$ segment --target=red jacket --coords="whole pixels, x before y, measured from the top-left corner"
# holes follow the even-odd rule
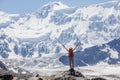
[[[71,48],[69,48],[69,57],[73,57],[74,56],[73,51],[73,49]]]

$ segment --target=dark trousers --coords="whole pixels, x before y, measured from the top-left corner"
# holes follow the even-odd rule
[[[69,63],[70,69],[73,68],[74,70],[74,57],[70,57],[69,55]]]

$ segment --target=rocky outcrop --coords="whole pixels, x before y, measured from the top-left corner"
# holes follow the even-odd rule
[[[32,73],[31,75],[25,74],[21,74],[10,72],[11,71],[0,70],[0,80],[108,80],[101,77],[95,77],[95,76],[91,78],[89,78],[81,73],[82,72],[73,69],[69,69],[69,70],[57,72],[57,74],[49,76],[42,76],[38,74],[35,76],[34,77]]]
[[[100,78],[93,78],[90,80],[107,80],[103,78],[98,77]]]
[[[106,80],[106,79],[98,77],[90,79],[89,79],[80,72],[76,70],[72,69],[70,69],[67,71],[60,72],[57,74],[52,76],[52,79],[48,79],[51,80]]]
[[[85,76],[80,72],[73,69],[70,69],[70,70],[58,73],[59,74],[54,75],[54,79],[52,80],[87,80],[89,79],[85,78]]]
[[[1,61],[0,62],[0,67],[2,70],[6,70],[7,71],[8,70],[5,64]]]
[[[0,76],[0,80],[13,80],[13,75],[9,74],[5,74]]]

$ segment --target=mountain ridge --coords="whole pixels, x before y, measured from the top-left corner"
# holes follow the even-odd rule
[[[95,6],[91,5],[91,6],[77,8],[65,7],[57,9],[53,9],[54,6],[50,7],[48,3],[47,6],[48,8],[42,9],[45,7],[39,8],[44,11],[37,11],[38,15],[34,13],[30,14],[21,15],[19,14],[9,14],[0,12],[0,19],[1,17],[0,26],[0,53],[2,50],[2,54],[0,54],[0,59],[4,59],[22,59],[14,62],[14,66],[21,64],[23,67],[27,66],[35,66],[36,68],[41,67],[41,68],[46,67],[50,67],[55,65],[60,66],[67,65],[66,60],[67,60],[64,48],[55,40],[55,38],[59,39],[66,47],[73,46],[73,47],[79,42],[83,44],[79,46],[77,50],[78,50],[83,53],[82,54],[76,55],[75,58],[78,58],[76,65],[77,66],[95,65],[101,61],[111,64],[116,64],[119,62],[119,50],[117,50],[111,49],[111,46],[109,47],[102,45],[120,37],[120,13],[119,9],[112,8],[110,7],[104,8],[100,3],[99,7],[98,4]],[[117,49],[119,47],[117,46],[113,46],[113,48]],[[28,58],[34,59],[29,61],[23,59],[30,59]],[[6,62],[6,63],[10,64],[9,60],[6,60],[9,62]],[[102,54],[97,54],[97,50],[100,53]],[[54,3],[50,3],[50,5],[54,5]],[[103,49],[104,48],[104,47],[108,47],[106,49]],[[45,58],[48,62],[44,61]],[[88,54],[91,52],[92,55]],[[118,8],[120,3],[118,3]],[[93,49],[95,53],[92,52]],[[92,59],[89,57],[91,55]],[[42,62],[40,63],[38,65],[38,62]],[[63,3],[57,2],[61,4]],[[53,61],[49,60],[53,59]],[[115,41],[113,44],[116,43]],[[98,59],[94,58],[97,57]],[[102,50],[99,48],[102,48]],[[101,45],[103,46],[98,46]]]

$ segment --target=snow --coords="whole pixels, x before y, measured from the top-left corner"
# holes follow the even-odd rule
[[[68,6],[59,1],[60,2],[56,2],[56,4],[53,9],[53,10],[57,10],[69,8]]]
[[[75,67],[75,70],[80,71],[84,76],[88,78],[101,77],[105,78],[109,80],[115,80],[113,79],[118,80],[120,79],[118,78],[120,74],[119,71],[120,73],[120,65],[114,65],[102,64],[98,65],[100,64],[92,66]],[[70,67],[66,66],[59,67],[61,66],[57,67],[51,67],[45,68],[47,67],[40,69],[42,68],[26,68],[30,71],[35,73],[33,74],[40,74],[42,76],[49,76],[57,74],[62,71],[66,71],[70,69],[68,68]],[[113,74],[113,76],[116,75],[116,77],[112,77]]]
[[[118,52],[114,50],[110,50],[109,54],[110,53],[111,54],[111,58],[116,59],[120,58],[119,57],[118,55],[119,53]]]
[[[85,35],[88,34],[93,35],[87,32],[89,28],[88,27],[90,23],[88,22],[90,21],[71,21],[71,23],[65,25],[59,26],[58,24],[58,26],[52,23],[50,23],[49,22],[49,21],[51,17],[51,15],[54,15],[54,12],[51,12],[48,16],[47,18],[43,19],[37,19],[34,15],[30,15],[29,14],[30,18],[29,20],[26,20],[26,17],[21,18],[16,22],[15,23],[10,25],[11,26],[15,29],[8,28],[5,30],[4,30],[8,35],[11,34],[12,36],[16,36],[18,38],[30,38],[32,37],[37,38],[41,36],[43,36],[48,33],[53,33],[49,36],[53,37],[56,36],[54,37],[59,37],[59,36],[62,32],[64,30],[70,28],[71,25],[76,25],[75,30],[74,28],[74,33],[78,35],[79,36],[81,36],[85,34]],[[93,16],[96,15],[97,15],[101,12],[100,16],[101,14],[103,18],[102,20],[104,20],[110,16],[107,14],[115,13],[113,14],[117,14],[118,11],[117,11],[112,8],[113,9],[108,9],[101,7],[91,6],[86,8],[81,8],[79,9],[74,13],[71,15],[75,14],[74,15],[79,13],[83,13],[83,15],[82,16],[87,18],[88,19]],[[100,38],[101,40],[102,41],[98,41],[94,42],[94,40],[88,40],[91,42],[87,45],[91,44],[90,45],[92,44],[94,45],[96,44],[100,44],[101,42],[104,43],[104,38]],[[63,5],[61,2],[59,2],[55,5],[55,8],[57,8],[56,6]],[[62,6],[64,7],[63,9],[65,8],[66,10],[67,7]],[[63,7],[61,7],[56,10],[61,10],[59,9]],[[23,25],[20,25],[18,24],[23,23]],[[49,23],[48,25],[45,23]],[[96,10],[96,12],[93,11]],[[56,31],[60,30],[59,31],[59,32]],[[93,38],[88,38],[91,39]],[[12,34],[13,33],[15,34]]]
[[[89,76],[93,76],[100,77],[100,76],[110,80],[116,79],[114,80],[120,80],[117,78],[117,79],[113,77],[112,79],[112,74],[113,75],[116,75],[116,77],[118,76],[119,78],[120,72],[119,74],[120,70],[120,69],[119,65],[106,65],[108,64],[104,65],[106,64],[102,65],[91,66],[83,67],[76,68],[78,69],[85,75],[91,77]],[[110,75],[111,77],[109,77]]]
[[[104,49],[102,49],[102,51],[107,52],[111,55],[109,56],[114,59],[118,59],[119,58],[119,54],[116,50],[112,49],[109,49],[111,48],[107,45],[108,46]]]
[[[14,53],[16,52],[12,51],[10,53],[9,59],[17,58],[18,56]],[[14,48],[15,44],[14,46],[14,43],[11,43],[10,45],[10,49],[13,50]]]
[[[117,34],[115,33],[113,33],[112,30],[118,30],[119,26],[119,23],[117,23],[114,25],[110,25],[105,22],[110,16],[111,15],[115,15],[115,16],[117,19],[116,14],[119,15],[119,10],[114,9],[114,7],[104,8],[101,4],[93,5],[86,7],[79,8],[77,9],[74,8],[74,10],[71,14],[67,13],[65,13],[65,9],[66,10],[69,8],[70,11],[70,7],[60,2],[51,2],[44,6],[52,6],[52,9],[49,13],[45,18],[37,18],[35,14],[27,14],[23,16],[21,16],[17,14],[8,14],[1,11],[0,13],[1,17],[0,18],[4,19],[6,19],[1,21],[4,21],[0,23],[7,23],[7,21],[12,21],[15,23],[11,23],[6,27],[8,28],[2,29],[5,33],[6,34],[15,39],[15,38],[22,39],[37,39],[40,37],[42,37],[49,34],[49,36],[52,40],[56,40],[53,38],[59,38],[64,31],[66,30],[66,31],[70,28],[72,28],[74,32],[68,33],[71,35],[75,35],[80,38],[80,39],[83,44],[83,46],[81,47],[86,48],[92,46],[97,45],[108,42],[110,40],[114,38],[109,36],[112,34],[113,36]],[[72,18],[72,20],[69,22],[65,23],[61,25],[57,25],[53,22],[50,22],[52,16],[56,15],[55,13],[59,12],[57,13],[61,12],[62,14],[57,14],[57,15],[61,20],[61,15],[64,16],[66,16]],[[97,25],[98,25],[97,22],[103,22],[104,24],[105,25],[98,24],[100,25],[104,28],[102,29],[106,28],[108,32],[104,31],[99,31]],[[98,18],[95,18],[96,21],[92,21],[89,19],[95,16],[98,16],[102,18],[100,21],[96,20]],[[67,45],[69,45],[69,43],[72,47],[74,43],[74,40],[71,40],[70,43],[68,41]],[[14,16],[15,17],[19,16],[18,20],[13,20],[10,18]],[[74,20],[73,18],[75,17],[79,17],[81,19],[79,20]],[[95,27],[93,31],[90,30],[89,26]],[[111,21],[111,20],[112,19],[108,20]],[[106,4],[108,3],[103,3]],[[64,32],[67,33],[69,32]],[[71,10],[73,10],[72,8]],[[59,22],[58,20],[57,22]],[[96,22],[96,24],[94,23]],[[93,26],[92,24],[93,22]]]
[[[12,39],[13,39],[11,43],[10,44],[6,38],[5,42],[7,42],[11,51],[12,52],[8,52],[9,54],[8,61],[6,58],[5,62],[9,64],[14,63],[13,66],[18,66],[22,67],[22,68],[32,72],[39,73],[42,75],[49,75],[62,71],[69,69],[69,67],[64,65],[63,63],[59,61],[59,58],[64,55],[67,55],[65,50],[55,39],[55,38],[59,39],[64,43],[66,47],[72,46],[74,47],[78,37],[79,41],[84,45],[80,45],[83,49],[98,45],[109,42],[109,41],[114,39],[119,38],[120,31],[119,30],[120,26],[119,17],[120,13],[119,9],[115,9],[115,5],[120,6],[120,3],[115,4],[117,3],[113,1],[111,2],[105,3],[78,8],[72,8],[60,2],[55,2],[47,3],[49,4],[43,6],[38,13],[40,15],[32,14],[26,14],[23,16],[19,14],[9,14],[2,11],[0,11],[0,34],[1,36],[2,32]],[[86,63],[87,67],[78,67],[74,68],[78,70],[84,72],[82,73],[88,76],[101,76],[108,77],[103,75],[120,75],[119,67],[120,65],[111,65],[105,64],[103,61],[102,65],[98,65],[90,66]],[[101,49],[101,51],[110,53],[110,58],[115,59],[119,59],[119,55],[118,51],[107,46],[107,48],[103,49]],[[18,55],[16,54],[14,50],[15,44],[17,44],[19,50]],[[1,38],[0,42],[1,44],[4,43],[4,42]],[[59,50],[57,52],[56,49],[58,46]],[[11,71],[12,69],[15,73],[16,72],[12,67]],[[23,49],[23,52],[21,52],[21,49]],[[9,59],[13,59],[14,60],[9,60]],[[43,12],[39,12],[43,10]],[[0,55],[0,59],[2,58]],[[14,17],[15,19],[12,18]]]
[[[0,11],[0,21],[1,19],[0,24],[3,23],[5,23],[11,21],[13,20],[10,18],[19,16],[19,14],[9,14],[2,11]]]

